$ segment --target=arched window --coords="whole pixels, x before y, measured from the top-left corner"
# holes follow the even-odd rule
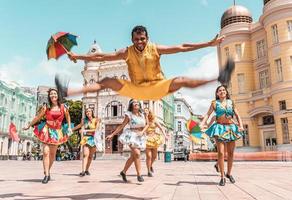
[[[115,117],[122,116],[122,107],[123,109],[121,102],[115,101],[113,101],[109,103],[106,107],[106,117]]]
[[[127,80],[127,76],[123,74],[120,78],[120,79],[125,80]]]

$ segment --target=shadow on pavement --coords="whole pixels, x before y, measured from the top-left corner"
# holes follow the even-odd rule
[[[166,185],[177,186],[181,186],[181,184],[186,184],[201,185],[216,185],[219,183],[211,182],[198,182],[184,181],[180,181],[174,184],[175,183],[163,183]]]
[[[22,193],[12,193],[10,194],[0,194],[0,198],[4,198],[23,199],[20,197],[25,197],[26,200],[46,199],[60,199],[67,198],[73,200],[78,200],[82,199],[86,200],[91,199],[103,199],[112,198],[110,199],[116,198],[120,198],[138,200],[147,200],[156,199],[159,197],[138,197],[127,195],[116,193],[95,193],[85,194],[75,195],[55,196],[35,196],[25,195]]]

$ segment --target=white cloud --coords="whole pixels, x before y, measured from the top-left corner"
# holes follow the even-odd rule
[[[56,73],[59,73],[66,76],[70,77],[70,86],[82,86],[83,80],[81,73],[84,65],[83,62],[79,62],[76,64],[68,60],[63,60],[61,59],[57,61],[55,60],[42,60],[34,66],[31,66],[30,60],[22,57],[14,57],[13,60],[8,63],[4,64],[0,64],[0,79],[7,81],[14,81],[18,83],[23,86],[36,87],[40,85],[50,86],[54,86],[54,77]]]
[[[210,105],[210,102],[214,99],[215,95],[215,91],[216,87],[220,84],[217,82],[212,82],[212,83],[199,87],[195,89],[181,89],[180,92],[181,92],[183,96],[192,107],[195,114],[204,114],[207,112]],[[200,79],[208,79],[213,78],[218,76],[219,71],[218,66],[217,55],[216,50],[213,51],[205,55],[197,62],[191,64],[192,66],[187,71],[185,75],[186,76],[193,78]]]

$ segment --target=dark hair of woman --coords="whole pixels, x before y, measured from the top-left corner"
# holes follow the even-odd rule
[[[230,99],[230,97],[229,93],[227,89],[227,86],[223,85],[221,85],[217,87],[215,92],[215,96],[216,100],[219,100],[220,99],[218,95],[217,94],[220,88],[223,87],[225,88],[226,92],[226,99]]]
[[[137,103],[137,100],[133,99],[132,98],[129,102],[128,109],[128,111],[133,112],[133,105],[136,101]],[[142,109],[141,111],[142,107],[141,104],[138,100],[139,105],[140,109],[139,110],[140,113],[142,113]]]
[[[58,91],[56,89],[52,88],[51,87],[48,91],[48,96],[49,110],[52,106],[52,102],[50,97],[50,93],[53,91],[55,91],[57,94],[58,99],[57,97],[57,103],[60,108],[61,103],[58,95]]]

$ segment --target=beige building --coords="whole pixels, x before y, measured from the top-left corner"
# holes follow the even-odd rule
[[[221,19],[221,26],[220,35],[225,35],[226,37],[222,44],[218,48],[219,67],[222,67],[228,56],[234,57],[236,64],[235,71],[232,77],[231,84],[229,85],[230,91],[242,118],[246,131],[246,135],[242,140],[238,142],[238,146],[242,146],[252,147],[262,151],[275,150],[292,150],[291,140],[292,140],[292,75],[292,0],[263,0],[263,12],[258,22],[253,22],[251,13],[245,7],[237,5],[231,7],[225,11]]]

